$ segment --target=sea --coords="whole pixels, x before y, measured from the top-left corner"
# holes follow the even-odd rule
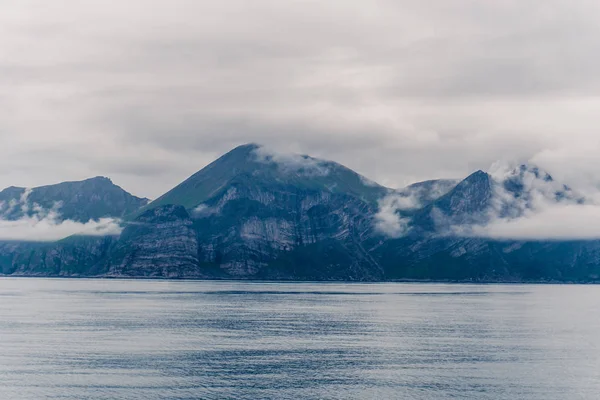
[[[404,283],[300,283],[199,281],[4,278],[0,279],[0,399],[145,399],[439,399],[549,400],[600,399],[600,285],[496,285]]]

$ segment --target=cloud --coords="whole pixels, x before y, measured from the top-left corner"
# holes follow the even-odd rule
[[[21,241],[33,241],[40,242],[60,240],[69,236],[79,234],[81,235],[92,236],[120,235],[122,229],[118,220],[110,218],[103,218],[96,221],[92,220],[82,223],[70,220],[61,220],[55,212],[50,212],[41,218],[39,215],[28,216],[17,220],[4,220],[0,219],[0,240]]]
[[[421,208],[449,192],[459,182],[455,180],[443,180],[441,181],[427,181],[412,185],[400,190],[395,191],[387,195],[378,202],[378,211],[375,217],[375,226],[376,230],[386,236],[393,238],[398,238],[404,236],[409,232],[411,225],[411,218],[403,214],[403,212],[416,210]]]
[[[362,184],[366,186],[375,187],[376,187],[380,185],[376,182],[364,176],[360,175],[359,174],[359,178]]]
[[[258,162],[269,164],[275,163],[282,172],[290,174],[297,174],[305,176],[327,176],[330,171],[326,162],[304,155],[292,153],[287,153],[274,150],[264,146],[260,146],[254,150],[254,153]]]
[[[24,190],[18,200],[13,199],[9,202],[0,204],[0,240],[45,242],[59,240],[69,236],[79,234],[89,236],[119,235],[122,230],[119,219],[111,218],[102,218],[98,220],[91,220],[85,223],[62,219],[60,214],[61,202],[56,202],[51,209],[44,209],[39,204],[30,202],[29,197],[33,189],[28,188]]]
[[[540,165],[552,172],[592,181],[600,163],[590,150],[598,147],[596,124],[600,98],[599,56],[591,50],[600,46],[600,5],[589,0],[547,1],[398,0],[303,2],[284,3],[271,0],[146,0],[87,2],[64,0],[58,4],[44,0],[3,1],[0,16],[0,45],[4,53],[0,65],[0,186],[32,186],[99,175],[110,176],[138,195],[155,198],[236,145],[259,141],[279,150],[335,160],[386,186],[401,187],[418,180],[466,176],[471,171],[485,168],[498,158],[539,159]]]
[[[488,170],[492,178],[492,195],[487,208],[479,214],[475,213],[453,216],[446,214],[436,206],[429,212],[437,230],[432,234],[438,236],[447,236],[470,237],[497,240],[587,240],[600,239],[600,190],[583,194],[555,179],[545,171],[532,164],[520,165],[514,162],[497,162]],[[419,209],[426,205],[429,192],[423,192],[424,188],[432,189],[432,193],[443,195],[448,189],[448,185],[441,185],[436,193],[434,183],[407,188],[409,191],[395,193],[382,199],[379,204],[379,210],[375,220],[376,229],[381,233],[392,238],[404,237],[413,227],[411,217],[402,211]]]
[[[463,227],[462,235],[495,239],[518,240],[583,240],[600,239],[600,206],[589,204],[578,205],[568,204],[559,204],[528,212],[518,218],[510,219],[495,219],[482,226]]]
[[[401,211],[413,210],[421,207],[422,205],[415,193],[404,194],[398,193],[394,193],[386,196],[378,202],[378,212],[376,213],[374,222],[376,231],[391,238],[398,238],[403,236],[409,231],[411,219],[401,215]]]
[[[218,207],[211,207],[205,204],[201,204],[192,210],[193,217],[197,217],[204,218],[212,216],[220,213],[220,208],[223,206],[220,204],[216,206]],[[227,194],[225,197],[228,198]]]

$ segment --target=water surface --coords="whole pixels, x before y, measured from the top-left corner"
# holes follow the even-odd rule
[[[350,284],[48,279],[0,279],[0,399],[437,399],[600,399],[600,286],[543,285]]]

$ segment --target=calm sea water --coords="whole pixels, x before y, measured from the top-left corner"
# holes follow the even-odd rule
[[[600,399],[600,286],[391,284],[265,283],[42,279],[0,279],[0,399],[426,399]]]

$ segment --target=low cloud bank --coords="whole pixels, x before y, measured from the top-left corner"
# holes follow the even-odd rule
[[[568,189],[562,191],[558,190],[565,187],[554,182],[548,182],[543,186],[538,178],[525,185],[528,195],[517,199],[510,196],[505,190],[500,187],[496,189],[493,208],[489,212],[488,222],[484,224],[468,226],[458,226],[454,228],[454,234],[465,236],[504,240],[585,240],[600,239],[600,204],[595,202],[594,197],[582,198]]]
[[[511,167],[507,164],[495,164],[490,173],[498,183],[494,186],[494,195],[486,224],[454,227],[454,232],[461,235],[494,239],[535,240],[563,240],[596,239],[600,238],[600,204],[595,203],[595,196],[584,197],[566,185],[553,179],[549,174],[534,167]],[[516,185],[520,189],[518,197],[506,187],[508,182],[508,188]]]
[[[35,241],[42,242],[59,240],[75,234],[94,236],[119,235],[122,230],[119,220],[112,218],[102,218],[98,220],[91,220],[84,223],[71,220],[63,220],[60,214],[61,202],[55,203],[52,209],[44,209],[35,203],[31,204],[28,199],[32,189],[28,189],[21,195],[19,200],[14,199],[0,205],[0,240],[13,241]],[[20,211],[22,215],[18,218],[10,218],[16,211]]]
[[[593,204],[574,205],[573,204],[551,206],[544,209],[528,212],[520,217],[512,219],[495,219],[484,225],[458,227],[456,233],[465,236],[470,236],[494,239],[533,240],[585,240],[600,239],[600,206]]]
[[[92,220],[82,223],[71,220],[60,221],[58,214],[51,213],[44,217],[36,215],[15,220],[0,220],[0,240],[33,241],[55,241],[77,234],[92,236],[119,235],[122,230],[118,220],[110,218],[103,218],[96,221]]]

